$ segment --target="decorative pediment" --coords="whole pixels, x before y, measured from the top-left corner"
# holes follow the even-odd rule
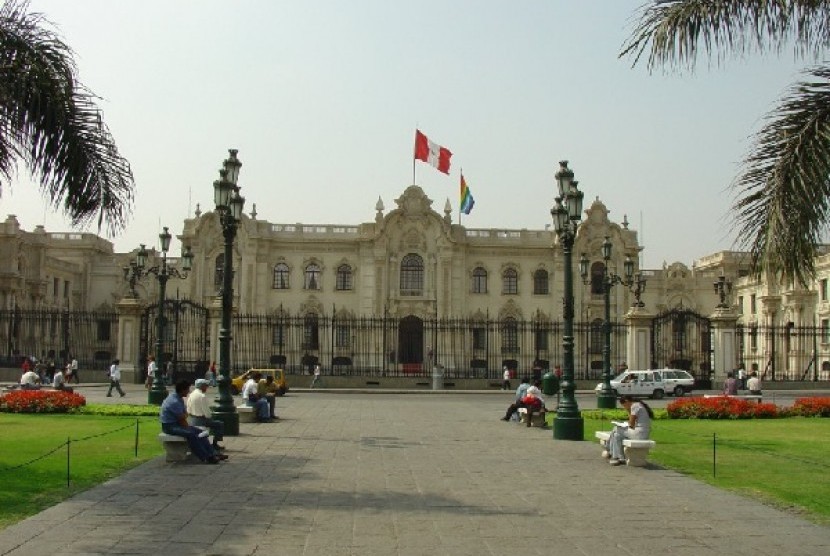
[[[427,197],[423,190],[419,186],[413,185],[406,189],[402,195],[395,202],[406,217],[418,217],[434,212],[431,207],[434,202]]]

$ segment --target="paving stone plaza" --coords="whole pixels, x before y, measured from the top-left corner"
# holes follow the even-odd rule
[[[512,396],[508,393],[342,394],[326,392],[294,392],[278,401],[279,423],[241,425],[241,436],[225,439],[230,459],[217,466],[190,463],[169,464],[161,457],[0,532],[0,555],[39,556],[47,554],[232,555],[527,555],[673,554],[695,556],[722,555],[814,555],[830,553],[830,529],[660,468],[611,467],[600,457],[597,443],[554,441],[550,430],[521,427],[498,419]],[[124,402],[147,399],[141,386],[129,390]],[[103,389],[89,389],[91,399],[103,395]]]

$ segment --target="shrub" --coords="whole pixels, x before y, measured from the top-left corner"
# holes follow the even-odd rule
[[[85,405],[86,401],[83,396],[66,391],[52,390],[16,390],[5,394],[0,399],[0,411],[14,413],[65,413]]]
[[[821,398],[812,397],[814,398],[800,398],[796,399],[789,413],[794,416],[813,417],[830,417],[830,398],[827,397]]]
[[[737,398],[722,396],[724,397],[703,398],[697,397],[676,399],[669,404],[666,409],[670,418],[677,419],[737,419],[760,418],[773,418],[778,417],[780,413],[778,407],[769,403],[757,403]]]

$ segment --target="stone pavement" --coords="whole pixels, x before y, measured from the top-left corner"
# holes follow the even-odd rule
[[[551,432],[498,420],[512,395],[344,394],[321,392],[292,394],[278,401],[279,423],[242,425],[241,436],[226,439],[230,460],[215,466],[192,463],[168,464],[161,457],[0,532],[0,554],[14,556],[55,554],[244,555],[524,555],[676,554],[694,556],[723,555],[813,555],[830,553],[830,529],[658,468],[611,467],[600,457],[597,443],[554,441]],[[133,389],[124,401],[134,402],[141,394]]]

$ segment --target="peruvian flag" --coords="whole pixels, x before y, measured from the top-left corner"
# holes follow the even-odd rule
[[[414,158],[430,164],[441,172],[449,175],[450,165],[451,151],[431,141],[423,133],[416,129]]]

